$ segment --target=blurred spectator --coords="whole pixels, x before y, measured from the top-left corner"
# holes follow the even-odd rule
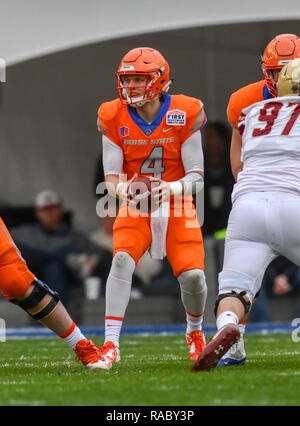
[[[228,126],[222,122],[213,122],[207,124],[203,131],[203,142],[204,164],[205,173],[204,200],[204,223],[202,229],[204,235],[211,235],[219,230],[227,227],[227,222],[231,207],[231,194],[234,183],[234,179],[231,171],[230,160],[230,148],[231,132]]]
[[[265,321],[271,321],[268,308],[268,298],[274,297],[278,297],[287,295],[299,297],[300,291],[300,268],[284,257],[279,255],[268,267],[263,278],[261,291],[256,303],[254,304],[251,315],[251,320],[256,322]],[[300,304],[298,310],[298,316],[300,316]]]
[[[85,277],[92,275],[93,271],[103,256],[103,251],[99,246],[94,243],[81,232],[73,228],[64,209],[62,201],[55,191],[47,190],[37,194],[35,202],[35,215],[37,220],[35,223],[23,225],[11,229],[11,233],[23,256],[34,274],[43,281],[47,282],[52,289],[58,291],[63,302],[67,301],[69,291],[72,287],[80,285]]]
[[[295,295],[299,293],[300,287],[300,268],[296,265],[284,257],[280,256],[272,262],[268,268],[264,277],[264,283],[268,297],[269,296]]]

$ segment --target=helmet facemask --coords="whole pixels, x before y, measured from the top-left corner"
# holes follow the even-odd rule
[[[134,107],[138,107],[142,106],[146,103],[155,99],[168,90],[171,83],[169,80],[169,84],[162,87],[160,91],[158,88],[159,80],[164,72],[159,69],[151,72],[135,72],[129,73],[125,71],[120,71],[116,73],[118,87],[118,91],[120,99],[123,104],[128,104]],[[145,84],[132,84],[128,85],[126,82],[126,76],[145,76]],[[137,95],[134,93],[142,90],[143,88],[143,94]]]
[[[273,70],[271,69],[266,69],[264,66],[262,67],[266,82],[269,92],[272,96],[276,97],[277,95],[277,81],[273,76]]]
[[[285,62],[281,64],[276,66],[266,66],[263,62],[262,65],[262,70],[264,74],[267,86],[270,94],[272,94],[275,98],[277,95],[278,90],[277,87],[278,77],[279,73],[286,63],[290,62],[288,60],[286,61],[279,61],[281,62]]]
[[[153,88],[153,84],[149,73],[132,73],[132,74],[121,72],[116,73],[117,79],[119,96],[123,104],[128,104],[134,106],[141,106],[151,99],[155,98],[155,92]],[[146,82],[142,83],[138,82],[136,84],[132,83],[128,84],[125,78],[130,76],[134,78],[135,77],[144,77]]]

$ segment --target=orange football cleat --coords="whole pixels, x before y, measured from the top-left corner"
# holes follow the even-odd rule
[[[196,360],[199,355],[206,345],[205,340],[204,334],[201,330],[197,330],[185,335],[186,336],[186,342],[189,348],[189,359],[192,360]]]
[[[102,360],[100,361],[101,367],[99,367],[106,370],[111,369],[113,362],[120,362],[120,352],[118,347],[111,341],[107,341],[103,346],[99,347],[99,350],[102,356]]]
[[[79,360],[89,369],[102,369],[102,365],[101,362],[105,361],[100,351],[100,347],[96,345],[90,340],[82,339],[77,344],[74,350],[75,351],[77,360]]]

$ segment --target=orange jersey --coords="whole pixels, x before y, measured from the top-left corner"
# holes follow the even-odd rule
[[[104,103],[100,107],[98,113],[98,130],[123,150],[123,172],[129,180],[134,174],[158,177],[165,181],[175,181],[184,177],[185,172],[181,157],[181,145],[195,132],[205,125],[207,121],[202,102],[198,99],[182,95],[165,95],[160,111],[154,122],[150,124],[146,123],[138,116],[135,108],[122,104],[119,99]]]
[[[238,121],[243,109],[253,104],[273,97],[269,92],[265,80],[261,80],[261,81],[254,83],[248,85],[243,87],[232,94],[229,101],[227,109],[227,117],[229,122],[233,127],[238,128]]]

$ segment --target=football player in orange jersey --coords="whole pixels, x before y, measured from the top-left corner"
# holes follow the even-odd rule
[[[103,358],[98,347],[91,341],[86,339],[69,315],[59,298],[58,294],[52,290],[44,283],[36,278],[28,268],[20,252],[16,246],[9,232],[1,218],[0,219],[0,290],[6,299],[22,308],[34,319],[41,322],[45,326],[49,328],[73,348],[78,359],[90,369],[97,369],[99,360]]]
[[[204,255],[202,234],[192,200],[192,195],[198,185],[198,190],[203,187],[203,158],[200,128],[206,124],[206,117],[201,100],[181,95],[167,95],[171,81],[169,75],[169,65],[161,53],[154,49],[142,47],[131,50],[124,56],[116,73],[119,98],[101,105],[98,112],[98,128],[102,135],[104,174],[109,193],[123,202],[113,227],[114,254],[111,268],[106,287],[105,339],[101,352],[106,358],[102,369],[111,369],[113,362],[120,360],[119,339],[123,320],[130,297],[132,275],[136,264],[148,248],[153,258],[162,258],[166,255],[179,282],[187,320],[186,341],[189,348],[189,359],[195,359],[205,345],[202,329],[202,324],[207,292],[204,271]],[[155,213],[141,214],[137,211],[129,193],[130,184],[136,176],[149,176],[153,184],[152,195],[160,207],[156,211],[164,210],[167,214],[160,218],[155,217]],[[174,202],[174,196],[185,201],[184,211],[180,216]]]
[[[300,39],[297,35],[291,34],[279,34],[267,44],[262,57],[262,69],[265,79],[248,85],[243,87],[232,94],[229,101],[227,111],[228,120],[232,127],[232,135],[230,151],[230,156],[232,171],[236,181],[238,177],[238,173],[242,170],[241,153],[242,140],[238,128],[238,122],[243,109],[257,102],[273,98],[277,96],[277,80],[280,71],[286,63],[296,58],[300,58]],[[246,360],[246,355],[243,340],[243,336],[249,315],[246,315],[241,321],[239,326],[241,335],[239,340],[221,360],[218,365],[220,366],[235,365],[243,365]]]

